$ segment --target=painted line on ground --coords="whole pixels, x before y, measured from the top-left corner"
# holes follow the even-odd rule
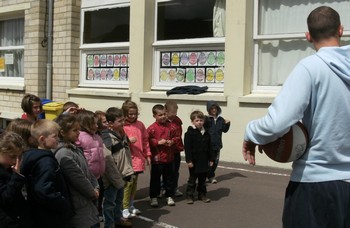
[[[217,167],[230,170],[235,170],[247,172],[254,173],[269,175],[278,176],[283,176],[288,177],[291,175],[289,174],[285,174],[281,173],[271,172],[262,171],[252,170],[240,168],[229,167],[225,166],[220,166],[220,165]]]
[[[141,216],[137,216],[137,218],[138,218],[145,221],[150,222],[154,225],[155,225],[165,228],[178,228],[178,227],[171,225],[161,222],[155,221],[149,218]]]

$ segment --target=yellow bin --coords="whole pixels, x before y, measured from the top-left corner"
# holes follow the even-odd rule
[[[54,119],[60,114],[62,113],[63,109],[63,102],[51,102],[43,105],[43,109],[45,112],[45,119],[53,120]]]

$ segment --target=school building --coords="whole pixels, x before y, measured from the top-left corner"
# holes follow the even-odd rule
[[[221,155],[221,160],[237,162],[243,162],[241,148],[245,126],[250,120],[262,117],[280,89],[292,68],[302,58],[315,52],[312,47],[304,38],[304,32],[307,31],[306,19],[311,10],[321,5],[331,6],[339,12],[345,31],[342,44],[350,44],[350,5],[348,0],[327,1],[323,0],[298,1],[282,0],[269,1],[264,0],[12,0],[0,0],[0,123],[5,125],[7,120],[22,116],[20,105],[24,93],[31,93],[55,101],[73,101],[86,109],[94,110],[105,110],[113,105],[119,107],[128,98],[139,104],[140,114],[139,118],[147,127],[154,121],[151,110],[154,104],[163,103],[168,99],[177,100],[179,107],[178,115],[184,122],[184,132],[190,124],[189,116],[192,111],[198,109],[206,113],[206,103],[209,99],[218,101],[222,109],[222,115],[231,121],[231,130],[223,136],[224,146]],[[206,92],[197,95],[187,94],[174,94],[167,96],[166,92],[178,86],[190,86],[207,87]],[[280,164],[273,162],[264,155],[257,154],[257,165],[290,168],[290,164]]]

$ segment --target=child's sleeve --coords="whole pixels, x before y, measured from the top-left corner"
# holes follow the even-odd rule
[[[151,155],[149,140],[149,135],[147,130],[143,124],[142,133],[142,141],[143,145],[142,147],[144,156],[146,157],[144,158],[151,157],[152,153]]]
[[[13,205],[21,195],[21,190],[24,185],[25,181],[25,177],[20,175],[16,173],[12,173],[11,176],[10,181],[8,182],[1,179],[0,182],[0,205],[4,206],[5,207],[8,205]]]
[[[184,138],[185,155],[186,163],[188,163],[192,162],[192,143],[190,135],[186,131]]]
[[[226,119],[223,119],[223,123],[222,130],[224,133],[228,132],[228,131],[230,127],[231,122],[226,123],[225,120]]]

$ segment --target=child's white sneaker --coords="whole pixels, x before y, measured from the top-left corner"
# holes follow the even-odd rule
[[[124,218],[128,219],[134,217],[136,217],[130,213],[129,209],[124,209],[122,212],[123,219]]]
[[[141,213],[141,211],[133,206],[131,206],[129,210],[129,212],[134,216],[142,214]]]
[[[168,197],[167,200],[167,205],[170,206],[175,206],[175,204],[174,200],[170,197]]]
[[[151,198],[150,202],[150,206],[153,207],[158,207],[158,202],[157,198]]]

